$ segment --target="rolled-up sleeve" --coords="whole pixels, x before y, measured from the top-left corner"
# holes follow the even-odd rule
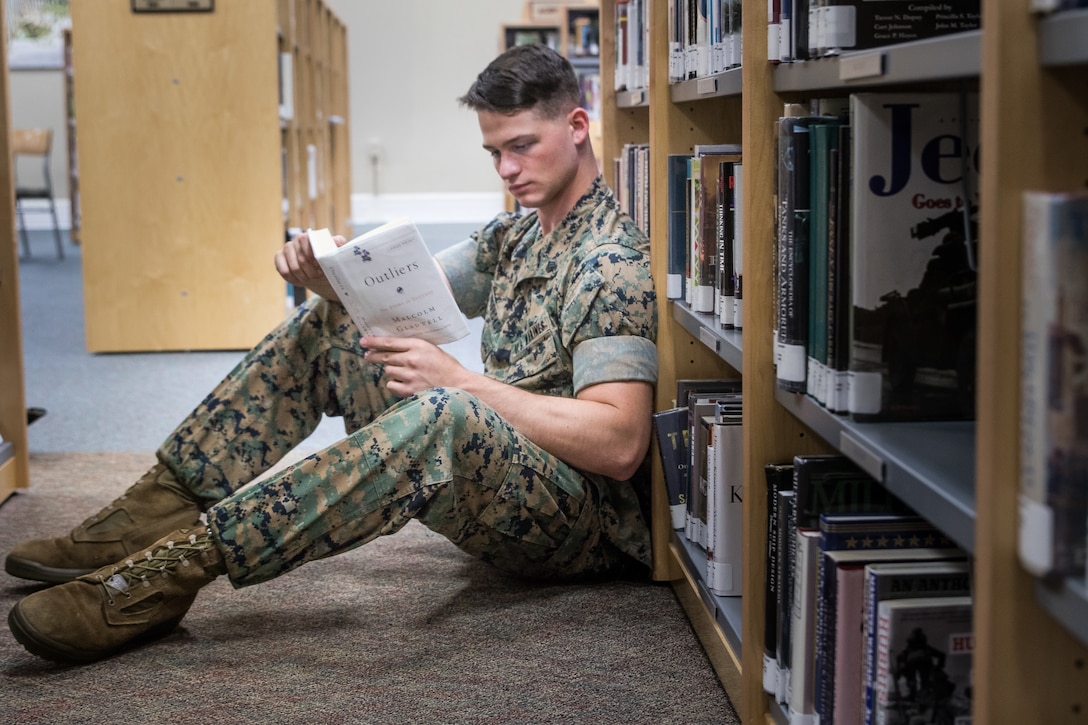
[[[634,336],[609,336],[585,340],[573,350],[573,388],[576,395],[582,390],[595,384],[609,382],[640,381],[656,385],[658,370],[656,344],[647,338]]]

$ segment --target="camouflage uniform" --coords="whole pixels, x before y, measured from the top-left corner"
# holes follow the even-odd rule
[[[567,576],[622,570],[634,561],[649,564],[649,534],[632,484],[575,470],[529,441],[482,401],[460,390],[436,388],[400,401],[381,385],[381,367],[363,361],[357,330],[340,304],[312,299],[253,349],[160,448],[157,456],[195,493],[209,504],[208,523],[225,552],[230,579],[237,587],[264,581],[304,564],[363,544],[416,518],[464,550],[507,571],[532,576]],[[481,347],[486,375],[537,393],[570,397],[586,386],[607,381],[656,381],[656,303],[649,270],[647,240],[619,209],[600,178],[555,231],[543,236],[535,215],[499,217],[469,239],[438,255],[463,312],[486,317]],[[324,415],[343,416],[349,437],[285,470],[244,488],[309,435]]]

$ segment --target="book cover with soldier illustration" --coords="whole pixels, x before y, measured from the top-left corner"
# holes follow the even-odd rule
[[[971,675],[973,662],[972,601],[970,597],[948,597],[884,600],[878,607],[877,642],[877,663],[875,675],[876,702],[872,721],[877,725],[911,725],[918,722],[966,725],[971,724]]]
[[[851,95],[852,159],[850,370],[848,380],[849,413],[857,420],[964,420],[973,418],[977,282],[978,94],[950,93],[876,93]]]

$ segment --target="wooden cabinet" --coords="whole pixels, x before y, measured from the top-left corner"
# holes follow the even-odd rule
[[[319,0],[244,0],[216,3],[212,12],[134,12],[129,0],[73,0],[72,7],[74,102],[76,113],[87,348],[93,352],[248,349],[284,317],[288,301],[286,285],[272,267],[272,256],[284,241],[286,227],[320,225],[347,233],[347,176],[346,30]],[[292,55],[291,76],[282,77],[282,54]],[[294,109],[292,118],[280,118],[284,104]]]
[[[973,556],[975,602],[974,723],[1079,722],[1088,678],[1088,603],[1083,576],[1051,584],[1038,583],[1021,568],[1017,556],[1020,194],[1027,189],[1061,190],[1086,187],[1088,170],[1088,10],[1041,19],[1031,13],[1029,0],[983,0],[983,29],[939,40],[880,49],[882,74],[851,82],[838,59],[775,66],[767,61],[767,2],[744,0],[743,66],[708,79],[669,85],[668,0],[650,0],[650,87],[613,92],[614,18],[616,0],[602,0],[604,157],[615,158],[625,143],[649,143],[652,264],[659,291],[665,289],[667,222],[666,155],[689,152],[695,143],[742,143],[744,159],[744,320],[741,334],[712,332],[681,305],[663,300],[660,309],[658,410],[671,407],[676,379],[741,375],[744,387],[744,596],[740,601],[715,598],[702,586],[699,559],[671,530],[660,467],[655,459],[654,522],[655,578],[671,581],[714,666],[746,723],[787,722],[787,716],[762,690],[766,511],[763,466],[804,453],[837,451],[875,469],[886,487],[936,524]],[[942,85],[980,90],[982,165],[977,387],[977,424],[852,425],[798,396],[781,393],[775,383],[772,328],[775,125],[785,103],[865,89],[918,88]]]
[[[27,413],[26,409],[19,293],[18,258],[14,223],[0,224],[0,438],[0,503],[15,490],[28,485]],[[4,2],[0,0],[0,204],[5,212],[0,217],[14,221],[14,194],[10,140],[11,127],[10,94],[7,54]]]

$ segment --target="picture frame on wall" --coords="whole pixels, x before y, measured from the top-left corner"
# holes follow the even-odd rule
[[[59,70],[63,68],[63,31],[70,27],[69,0],[9,0],[5,3],[8,38],[9,69],[14,70]]]

